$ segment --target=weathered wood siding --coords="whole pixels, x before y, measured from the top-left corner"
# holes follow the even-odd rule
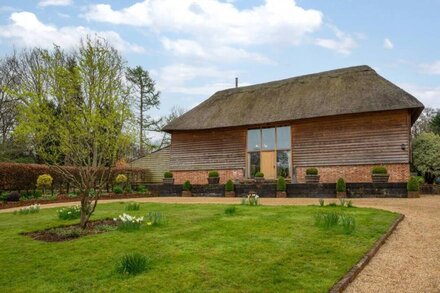
[[[236,169],[245,168],[245,159],[246,129],[240,129],[226,130],[218,129],[220,130],[208,131],[178,132],[172,133],[170,170],[207,170]]]
[[[169,171],[170,167],[170,147],[166,147],[162,149],[152,153],[148,154],[143,157],[133,161],[130,164],[131,167],[136,167],[148,169],[147,170],[146,182],[156,183],[158,182],[162,182],[163,174],[164,172]]]
[[[293,166],[318,166],[341,165],[376,164],[387,163],[408,163],[410,159],[410,114],[405,110],[392,111],[330,117],[325,117],[317,119],[309,119],[293,122],[292,126]],[[405,144],[405,151],[400,147]]]

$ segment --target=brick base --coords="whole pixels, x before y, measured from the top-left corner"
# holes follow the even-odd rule
[[[316,167],[320,176],[320,183],[334,183],[339,178],[343,178],[347,182],[371,182],[371,171],[374,165],[355,165],[351,166],[328,166]],[[389,176],[389,182],[407,182],[410,176],[410,169],[409,164],[384,164],[388,171]],[[307,167],[296,167],[297,181],[299,183],[305,183],[305,174]],[[314,165],[309,167],[315,167]]]
[[[208,172],[211,170],[204,170],[202,171],[172,171],[175,180],[175,184],[183,184],[187,179],[193,184],[208,184],[207,177],[208,179]],[[220,178],[220,184],[224,184],[228,180],[230,179],[235,180],[233,179],[244,180],[244,174],[242,169],[235,169],[233,170],[218,170]]]

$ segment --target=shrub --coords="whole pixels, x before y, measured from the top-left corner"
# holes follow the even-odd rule
[[[189,180],[188,180],[184,182],[183,186],[183,190],[186,191],[191,191],[192,186],[191,185]]]
[[[412,176],[411,176],[407,183],[407,191],[411,192],[415,192],[419,191],[419,182],[416,177]]]
[[[333,202],[331,203],[330,203],[326,206],[332,207],[336,207],[337,205],[337,204]]]
[[[354,207],[352,202],[350,199],[347,203],[347,208],[351,208]]]
[[[372,169],[372,174],[387,174],[387,171],[386,167],[382,166],[374,166]]]
[[[168,171],[169,172],[165,172],[164,174],[164,178],[173,178],[173,173]]]
[[[6,200],[9,201],[19,201],[20,199],[20,195],[18,191],[13,191],[11,192],[7,195],[7,196]]]
[[[315,214],[315,225],[316,225],[323,228],[328,229],[332,227],[337,225],[339,220],[340,214],[336,212],[320,212],[322,213]]]
[[[123,174],[120,174],[116,176],[115,182],[118,184],[126,183],[128,179],[127,180],[127,176]]]
[[[128,193],[131,193],[132,192],[132,188],[130,184],[129,184],[125,186],[124,191]]]
[[[145,193],[149,190],[143,185],[139,185],[137,189],[137,192],[141,193]]]
[[[277,191],[282,191],[280,192],[286,191],[287,186],[286,183],[285,178],[280,176],[279,178],[278,176],[277,183]]]
[[[53,179],[51,175],[47,174],[43,174],[39,176],[38,175],[37,182],[37,187],[43,188],[44,191],[46,188],[51,186],[53,182]]]
[[[321,198],[320,197],[319,202],[320,207],[323,207],[325,203],[323,198]]]
[[[339,178],[336,183],[336,191],[339,192],[346,192],[346,184],[343,178]]]
[[[8,193],[4,193],[0,192],[0,201],[7,201],[7,198],[9,194]]]
[[[126,210],[129,211],[135,211],[140,210],[140,204],[135,202],[129,202],[126,207]]]
[[[140,274],[150,268],[150,260],[146,257],[145,256],[138,253],[129,253],[131,254],[126,254],[121,258],[116,267],[116,271],[121,274],[134,275]]]
[[[264,173],[260,172],[256,172],[255,175],[255,177],[262,178],[264,177]]]
[[[234,215],[236,212],[236,207],[234,206],[229,207],[225,208],[224,213],[227,215]]]
[[[139,230],[141,226],[144,221],[144,217],[138,217],[132,216],[124,213],[118,217],[113,219],[118,225],[118,229],[122,231],[126,231],[128,232],[136,230]]]
[[[225,185],[225,191],[230,192],[234,191],[234,184],[232,180],[228,180]]]
[[[116,194],[122,194],[123,192],[123,190],[121,186],[117,185],[113,188],[113,192]]]
[[[416,176],[417,180],[419,184],[419,186],[423,185],[425,182],[425,178],[422,176]]]
[[[59,219],[64,220],[69,220],[76,219],[80,218],[81,214],[81,209],[79,205],[77,205],[75,206],[63,208],[57,211],[58,217]]]
[[[211,178],[215,178],[219,177],[219,172],[217,171],[211,171],[208,173],[208,177]]]
[[[146,217],[147,219],[147,225],[158,226],[162,225],[166,223],[166,219],[164,215],[160,212],[158,212],[152,211],[154,212],[149,212]]]
[[[306,169],[306,175],[318,175],[318,169],[316,168],[310,168]]]
[[[353,233],[356,227],[356,222],[353,216],[347,215],[341,215],[340,217],[340,221],[343,228],[343,230],[345,234],[349,234]]]
[[[39,204],[35,204],[33,205],[21,208],[18,210],[14,211],[14,214],[17,214],[22,215],[38,213],[40,210],[40,206]]]
[[[39,190],[35,190],[33,193],[33,197],[35,198],[39,198],[42,197],[42,192]]]

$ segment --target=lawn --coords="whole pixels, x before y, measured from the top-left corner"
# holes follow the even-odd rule
[[[100,204],[93,218],[115,217],[124,212],[134,215],[144,215],[151,211],[160,211],[167,217],[167,225],[156,227],[144,225],[139,231],[131,232],[112,231],[64,242],[49,243],[36,240],[18,233],[38,230],[76,222],[77,220],[64,221],[57,218],[56,209],[43,209],[39,213],[26,215],[0,214],[0,292],[124,292],[205,292],[209,291],[234,292],[325,292],[350,269],[388,228],[398,215],[394,213],[375,209],[307,206],[260,206],[254,207],[237,205],[235,215],[226,215],[224,211],[229,205],[187,205],[144,203],[138,211],[125,211],[126,203]],[[315,225],[314,215],[320,211],[341,211],[356,218],[356,230],[347,236],[339,227],[326,230]],[[138,252],[151,258],[151,269],[139,275],[131,277],[120,275],[115,270],[116,263],[126,252]]]

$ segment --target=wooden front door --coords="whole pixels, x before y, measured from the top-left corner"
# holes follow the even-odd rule
[[[276,152],[274,151],[264,151],[262,152],[261,153],[261,172],[265,174],[264,175],[265,179],[276,179]]]

